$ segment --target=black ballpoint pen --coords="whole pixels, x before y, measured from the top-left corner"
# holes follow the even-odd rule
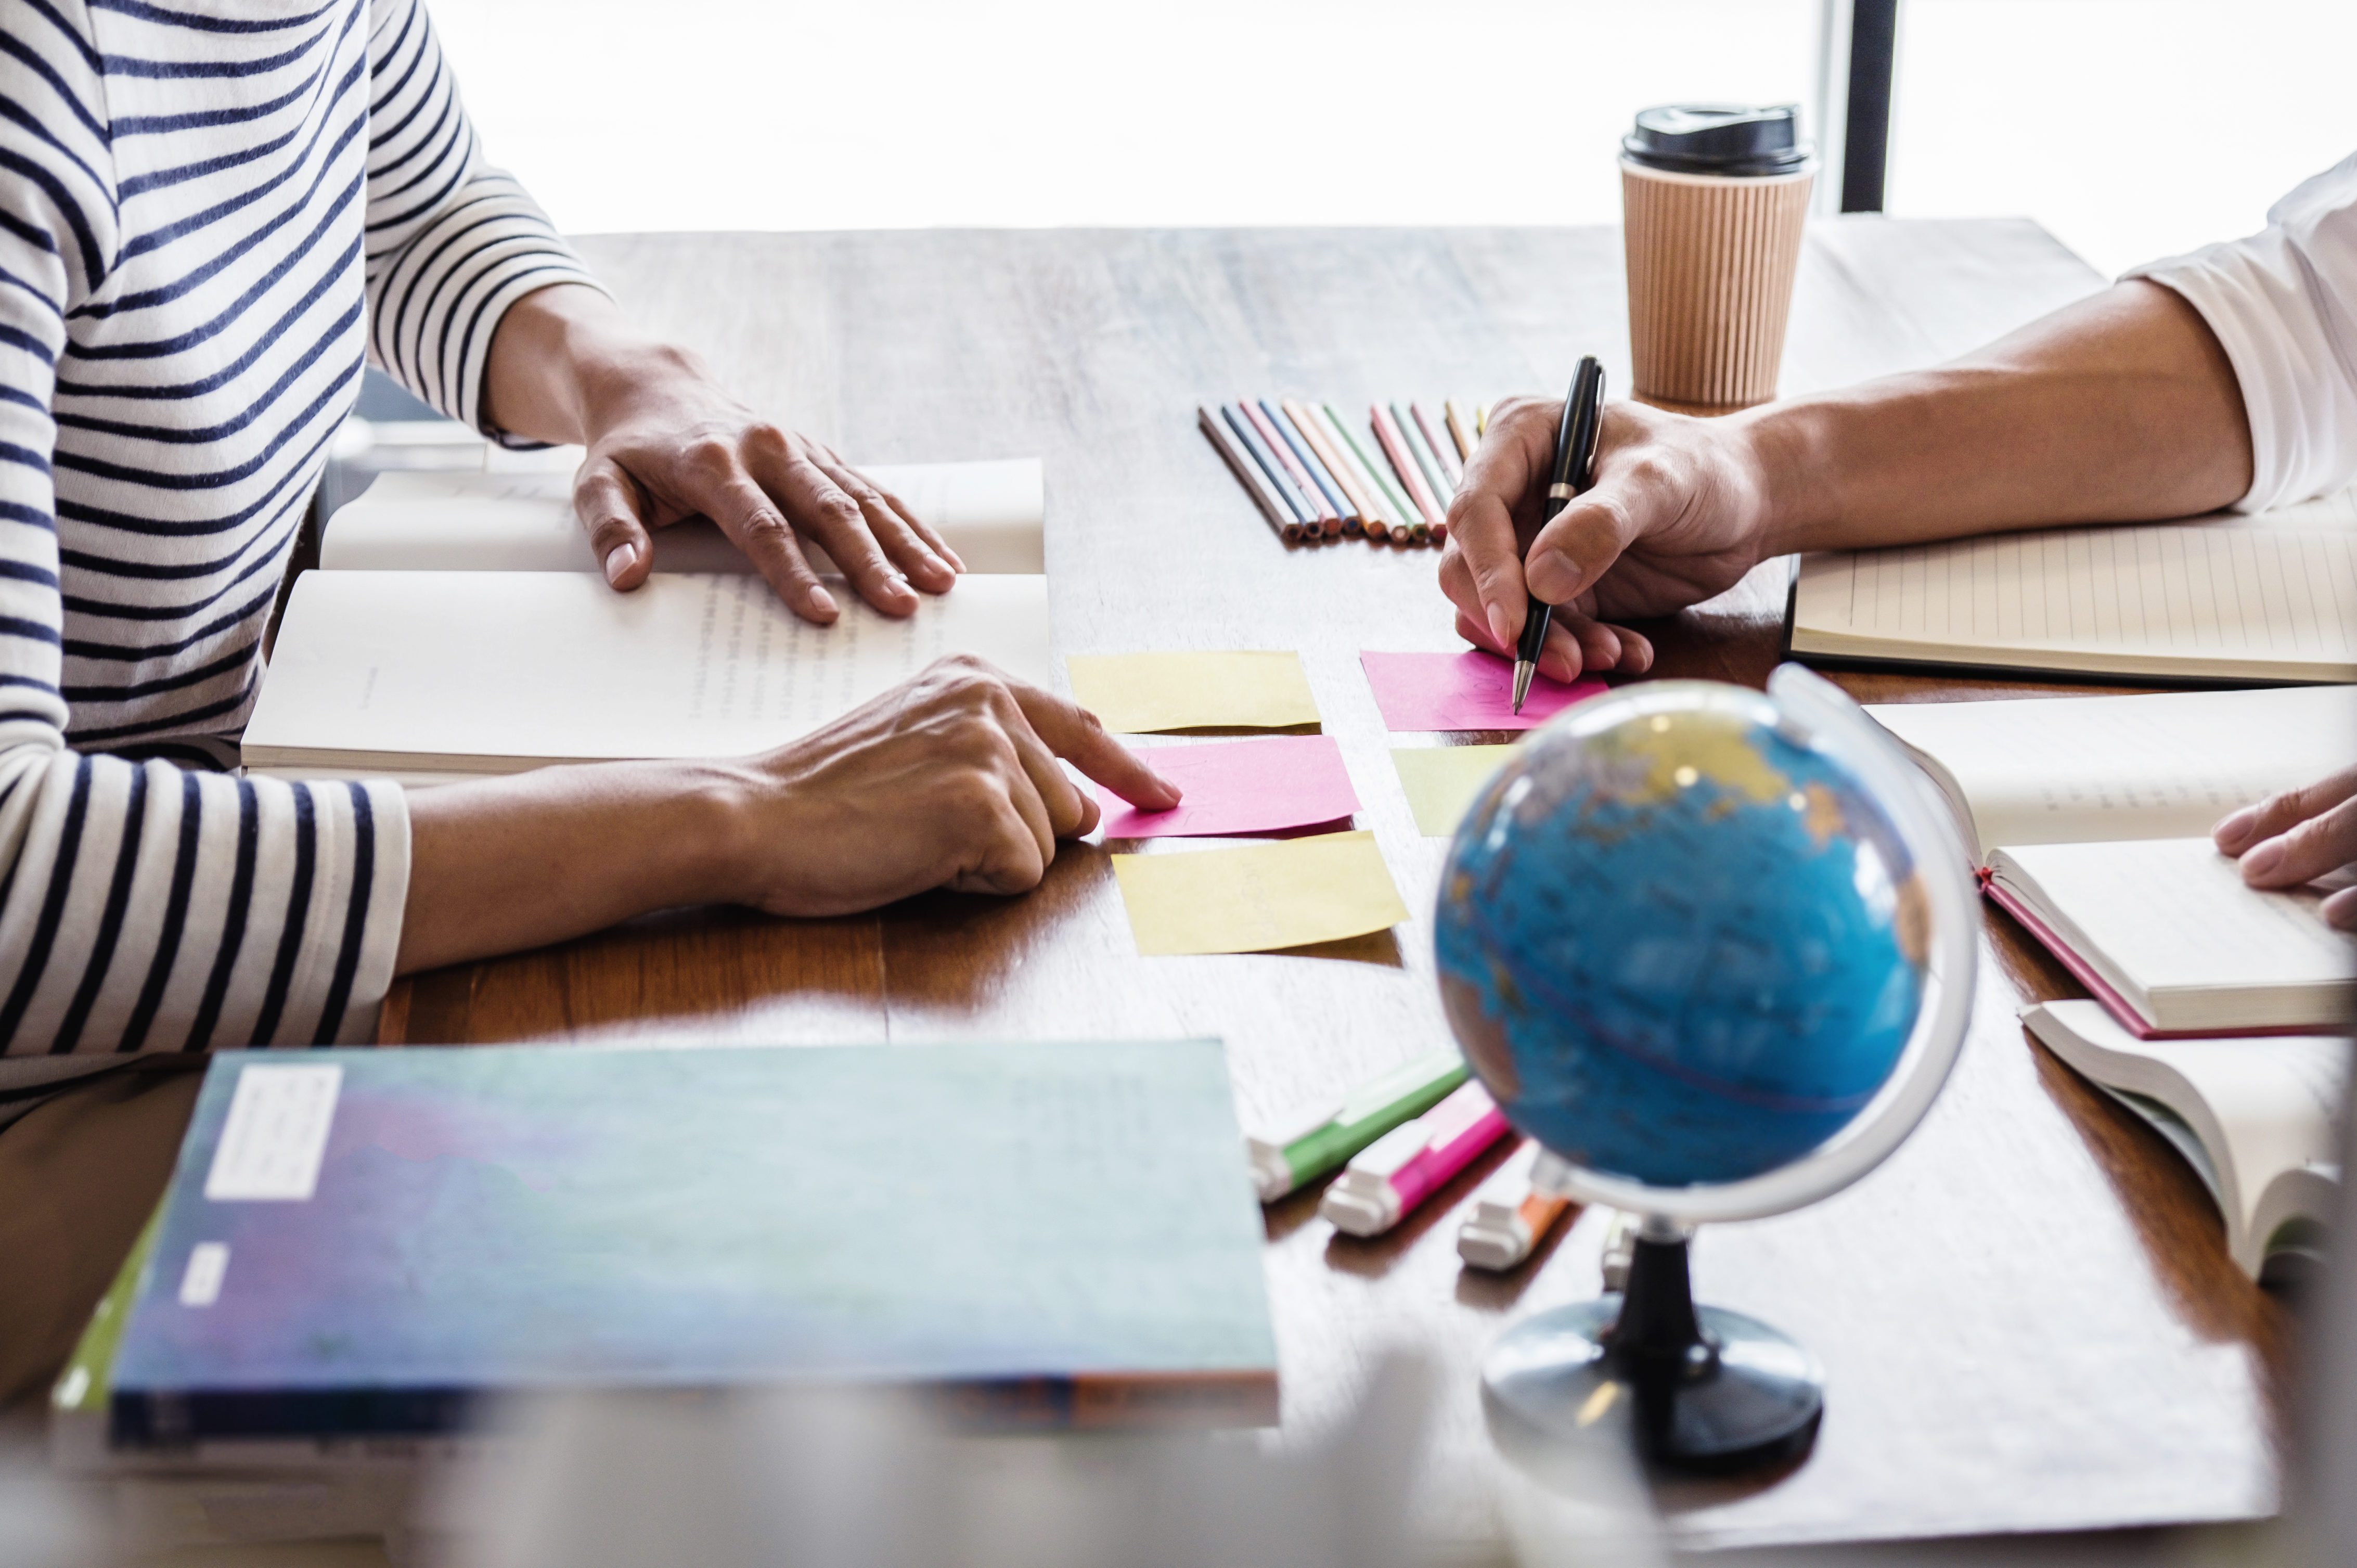
[[[1547,492],[1549,521],[1569,499],[1591,488],[1604,383],[1603,369],[1594,356],[1583,356],[1575,372],[1559,425],[1554,465]],[[1512,711],[1518,715],[1523,706],[1549,629],[1554,607],[1530,596],[1525,622],[1517,647],[1512,682]]]

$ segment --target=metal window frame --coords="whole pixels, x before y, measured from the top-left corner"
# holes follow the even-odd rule
[[[1822,166],[1814,203],[1819,213],[1878,212],[1884,210],[1900,0],[1822,0],[1815,111]]]

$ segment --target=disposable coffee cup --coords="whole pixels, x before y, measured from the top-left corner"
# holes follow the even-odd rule
[[[1812,148],[1798,137],[1797,106],[1673,105],[1642,110],[1621,147],[1628,304],[1635,393],[1642,401],[1698,413],[1731,412],[1774,397],[1803,229],[1816,167]]]

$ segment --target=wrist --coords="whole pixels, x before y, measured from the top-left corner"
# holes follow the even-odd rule
[[[1762,559],[1822,547],[1813,542],[1835,511],[1827,489],[1835,468],[1827,456],[1831,446],[1826,409],[1812,400],[1772,404],[1753,413],[1737,416],[1737,449],[1747,471],[1756,510],[1753,530]]]
[[[761,864],[759,803],[764,782],[744,768],[722,760],[657,765],[666,773],[667,809],[662,814],[662,837],[670,849],[668,894],[656,908],[706,903],[749,904],[759,902],[752,869]]]

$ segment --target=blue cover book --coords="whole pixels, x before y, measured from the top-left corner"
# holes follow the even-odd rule
[[[713,1387],[799,1380],[946,1384],[986,1416],[1087,1423],[1136,1419],[1274,1421],[1276,1375],[1260,1264],[1262,1235],[1218,1042],[665,1049],[534,1047],[221,1053],[209,1069],[113,1369],[112,1434],[116,1444],[454,1431],[482,1394],[552,1387]]]

